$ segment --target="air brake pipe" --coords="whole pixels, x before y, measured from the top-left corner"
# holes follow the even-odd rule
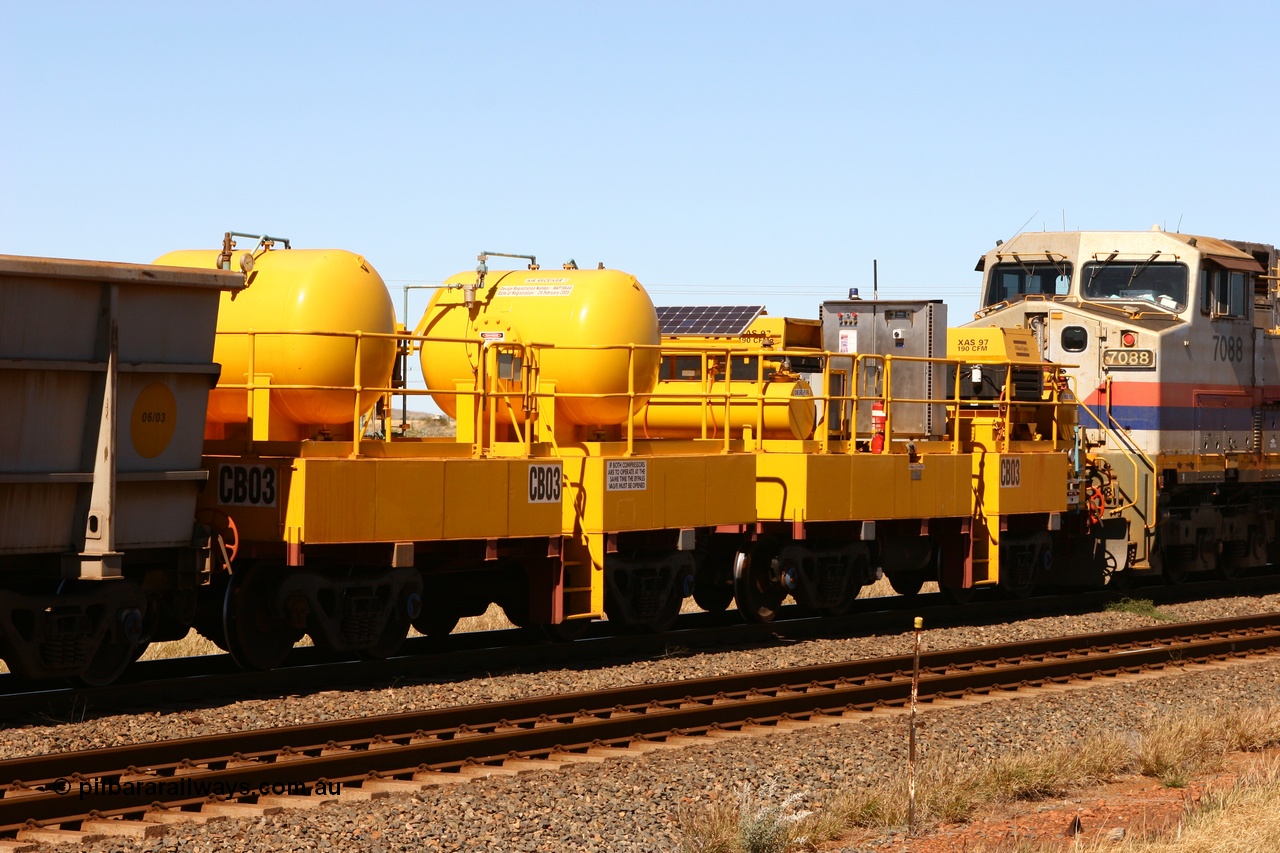
[[[540,269],[536,261],[536,256],[498,252],[482,251],[478,256],[479,264],[477,268],[477,281],[473,284],[464,284],[462,288],[464,292],[464,304],[468,309],[474,305],[476,291],[482,287],[488,270],[487,265],[487,259],[491,257],[502,257],[529,260],[529,270],[535,270]]]

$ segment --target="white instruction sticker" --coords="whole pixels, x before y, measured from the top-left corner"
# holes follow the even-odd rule
[[[841,353],[857,353],[857,329],[839,329],[839,347],[838,351]]]
[[[606,460],[606,487],[608,491],[643,491],[647,489],[647,460]]]
[[[514,285],[500,286],[497,291],[497,296],[504,297],[569,296],[572,292],[574,286],[570,284],[538,284],[534,285]]]

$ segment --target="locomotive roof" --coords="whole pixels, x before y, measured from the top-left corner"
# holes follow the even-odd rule
[[[1173,233],[1155,229],[1149,231],[1086,231],[1064,232],[1022,232],[981,257],[975,269],[980,272],[984,270],[988,256],[997,258],[1015,253],[1029,255],[1038,254],[1053,248],[1060,248],[1063,242],[1072,242],[1076,247],[1087,241],[1096,245],[1114,237],[1113,246],[1139,244],[1144,248],[1160,242],[1161,238],[1178,241],[1194,249],[1203,256],[1231,269],[1253,272],[1264,272],[1262,264],[1252,255],[1223,239],[1183,233]],[[1134,253],[1142,253],[1143,248],[1134,248]]]

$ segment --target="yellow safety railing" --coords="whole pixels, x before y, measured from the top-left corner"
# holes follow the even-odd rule
[[[248,338],[247,377],[244,383],[219,382],[218,391],[245,391],[247,419],[252,423],[261,390],[351,393],[352,454],[358,455],[365,437],[364,420],[376,399],[424,397],[454,397],[459,410],[470,407],[470,422],[477,426],[470,448],[473,456],[487,455],[496,443],[521,445],[526,456],[533,453],[534,422],[548,406],[570,399],[626,399],[630,414],[620,426],[627,456],[636,453],[636,412],[645,400],[685,402],[699,406],[699,438],[719,441],[721,452],[733,451],[734,408],[754,405],[753,425],[756,452],[774,452],[764,437],[767,409],[791,405],[792,397],[767,397],[770,364],[775,371],[788,359],[821,359],[822,388],[810,398],[823,408],[812,433],[817,453],[868,453],[868,437],[858,433],[859,414],[878,401],[884,407],[885,452],[901,452],[906,440],[930,437],[904,433],[894,427],[895,414],[904,406],[940,406],[945,415],[935,438],[949,437],[952,453],[960,453],[961,418],[972,407],[996,411],[1005,425],[1003,436],[1010,436],[1014,408],[1064,405],[1054,384],[1047,400],[1012,400],[1014,364],[983,364],[984,369],[1004,368],[1004,392],[996,399],[964,399],[960,393],[962,360],[871,354],[833,353],[807,349],[749,348],[700,344],[626,344],[574,347],[549,344],[433,337],[406,333],[308,332],[289,330],[254,330],[217,333],[225,337]],[[463,346],[476,375],[472,387],[424,388],[370,384],[361,367],[368,347],[389,340],[398,357],[406,358],[427,343]],[[352,382],[345,385],[257,382],[261,342],[290,337],[335,338],[352,340]],[[627,388],[613,392],[573,392],[541,389],[542,353],[551,349],[573,353],[626,352]],[[698,358],[697,387],[686,390],[641,391],[635,385],[637,357],[647,354]],[[934,365],[936,370],[956,369],[948,398],[897,396],[894,392],[894,370],[917,364]],[[754,379],[733,379],[732,358],[754,358]],[[879,388],[858,388],[858,376],[876,375]],[[831,394],[834,377],[844,377],[847,393]],[[510,425],[512,438],[498,439],[500,427]],[[395,437],[384,427],[383,441],[416,440]],[[832,369],[832,359],[844,360],[850,369]],[[1054,411],[1052,441],[1060,440]],[[545,433],[554,446],[554,433]]]
[[[1156,464],[1140,447],[1129,438],[1124,429],[1115,419],[1111,409],[1111,377],[1107,376],[1105,387],[1105,413],[1110,425],[1104,422],[1082,398],[1077,398],[1078,409],[1084,410],[1107,438],[1111,440],[1133,468],[1133,480],[1135,492],[1140,488],[1139,456],[1149,472],[1155,474]],[[1156,490],[1154,486],[1146,490],[1148,499],[1142,509],[1146,514],[1145,530],[1149,532],[1154,530],[1156,525]],[[1136,497],[1132,500],[1107,509],[1115,515],[1138,506]],[[1074,383],[1074,378],[1069,377],[1068,381]]]

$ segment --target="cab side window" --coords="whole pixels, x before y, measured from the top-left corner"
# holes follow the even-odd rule
[[[1212,317],[1231,318],[1244,318],[1248,316],[1248,294],[1252,292],[1251,276],[1243,272],[1229,270],[1206,266],[1200,272],[1200,282],[1202,297],[1202,311]]]

